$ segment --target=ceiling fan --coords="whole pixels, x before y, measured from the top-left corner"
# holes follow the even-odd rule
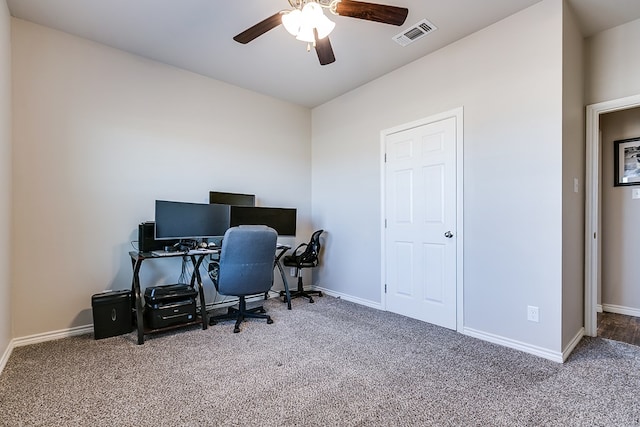
[[[307,51],[314,47],[321,65],[325,65],[335,62],[335,57],[328,35],[336,25],[324,15],[323,9],[327,9],[335,15],[355,18],[399,26],[404,23],[408,14],[407,8],[350,0],[287,0],[293,9],[282,10],[240,33],[233,38],[237,42],[246,44],[283,23],[289,33],[295,36],[299,40],[307,42]]]

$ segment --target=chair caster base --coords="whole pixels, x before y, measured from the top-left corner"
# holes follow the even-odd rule
[[[268,319],[267,317],[267,324],[273,324],[273,320],[269,317]]]
[[[243,322],[248,319],[266,319],[268,324],[274,323],[269,315],[265,314],[266,312],[265,308],[262,306],[247,309],[245,298],[241,295],[238,308],[228,306],[226,314],[217,316],[209,315],[209,325],[213,326],[223,320],[227,319],[231,320],[232,319],[236,321],[233,331],[234,333],[238,333],[241,331],[240,327]]]
[[[303,297],[308,299],[310,304],[315,302],[312,295],[316,295],[323,298],[323,293],[320,291],[311,290],[307,291],[299,289],[290,292],[290,299],[293,300],[294,298]],[[289,302],[284,291],[280,291],[280,297],[282,297],[284,303]]]

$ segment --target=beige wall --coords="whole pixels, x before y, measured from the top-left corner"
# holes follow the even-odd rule
[[[632,190],[640,188],[639,186],[613,187],[614,171],[614,141],[640,137],[640,107],[622,111],[601,115],[600,125],[602,133],[601,149],[602,157],[602,206],[602,263],[601,302],[606,312],[609,305],[640,311],[640,288],[638,284],[637,257],[638,251],[637,247],[640,240],[640,225],[637,220],[640,216],[640,199],[632,199]]]
[[[299,241],[306,241],[310,232],[310,110],[132,55],[21,20],[12,19],[14,94],[14,243],[13,247],[15,280],[13,300],[14,338],[91,324],[91,295],[106,289],[125,289],[131,285],[131,264],[127,254],[137,236],[137,223],[154,218],[154,200],[159,199],[208,203],[208,190],[235,191],[256,194],[260,205],[298,207]],[[142,279],[151,283],[176,283],[180,265],[166,259],[147,267]],[[212,285],[207,281],[208,297]]]
[[[324,265],[315,278],[319,285],[374,305],[382,304],[380,259],[381,247],[381,160],[380,131],[458,107],[464,107],[464,326],[492,337],[557,353],[561,349],[562,269],[562,141],[563,135],[562,70],[562,1],[546,0],[313,110],[313,210],[318,226],[328,230]],[[539,306],[540,323],[527,322],[527,305]]]
[[[11,195],[12,191],[11,166],[11,57],[10,34],[10,17],[5,1],[0,1],[0,371],[2,370],[3,356],[12,337],[11,324],[11,267],[10,262],[12,254],[11,217]]]
[[[586,105],[622,98],[627,96],[640,94],[640,54],[640,20],[636,20],[629,23],[599,33],[587,39],[586,44],[587,59],[585,67],[587,71],[586,94]]]
[[[562,345],[563,351],[577,337],[584,325],[584,237],[585,213],[584,209],[585,195],[584,187],[585,173],[585,143],[584,135],[585,123],[584,114],[583,39],[573,11],[565,3],[563,18],[563,96],[562,195]],[[574,186],[577,179],[577,192]]]

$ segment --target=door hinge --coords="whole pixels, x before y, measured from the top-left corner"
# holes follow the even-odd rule
[[[384,227],[386,230],[387,226],[387,220],[385,217],[384,223]]]
[[[387,155],[388,154],[384,153],[384,161],[386,164],[387,160]]]
[[[384,292],[386,295],[387,291],[387,285],[385,282],[384,288]]]

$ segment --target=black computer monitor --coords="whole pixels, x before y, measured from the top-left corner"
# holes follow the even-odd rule
[[[254,207],[242,206],[231,206],[230,226],[245,225],[266,225],[276,230],[277,234],[283,236],[296,236],[296,208],[290,208]]]
[[[209,191],[209,203],[222,204],[232,205],[239,206],[255,206],[255,195],[250,194],[232,193],[225,192]]]
[[[155,200],[155,236],[156,240],[175,239],[199,239],[223,236],[230,223],[230,206],[221,204],[203,204],[171,201]]]

